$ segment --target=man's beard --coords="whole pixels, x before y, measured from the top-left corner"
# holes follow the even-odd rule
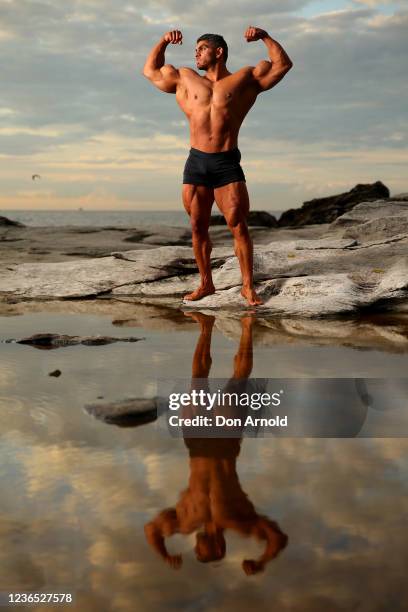
[[[207,64],[197,64],[197,68],[200,70],[208,70],[212,65],[216,65],[215,63],[213,64],[211,62],[207,62]]]

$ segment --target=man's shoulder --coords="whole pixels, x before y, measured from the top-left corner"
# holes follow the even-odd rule
[[[254,70],[254,66],[244,66],[237,70],[237,72],[249,72]]]
[[[254,66],[245,66],[240,68],[234,72],[231,72],[229,76],[233,78],[234,80],[239,81],[244,81],[253,77],[254,70]]]
[[[252,75],[255,68],[254,66],[244,66],[236,71],[234,74],[239,74],[243,76],[250,75]]]

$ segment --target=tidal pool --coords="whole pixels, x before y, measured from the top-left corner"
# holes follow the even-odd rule
[[[165,436],[155,423],[134,427],[120,427],[94,419],[83,407],[92,402],[155,396],[160,378],[189,378],[195,368],[215,378],[230,378],[238,368],[260,378],[405,378],[408,361],[406,325],[381,321],[279,322],[250,318],[250,336],[243,337],[243,318],[212,319],[210,314],[192,316],[130,306],[120,318],[104,313],[40,311],[0,317],[0,430],[1,510],[0,592],[74,592],[75,602],[69,609],[92,611],[228,610],[331,611],[405,611],[408,594],[405,575],[407,555],[408,444],[405,438],[372,437],[376,411],[351,438],[264,437],[200,442]],[[76,335],[136,336],[139,342],[92,346],[81,345],[48,350],[3,341],[45,331]],[[36,610],[62,609],[44,605]],[[58,368],[61,376],[48,376]]]

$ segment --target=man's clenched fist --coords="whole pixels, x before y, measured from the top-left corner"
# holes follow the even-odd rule
[[[245,32],[244,35],[245,39],[246,37],[247,42],[250,42],[259,40],[268,35],[266,31],[257,27],[249,26]]]
[[[176,44],[182,44],[182,35],[181,31],[177,30],[173,30],[166,33],[163,38],[167,43]]]

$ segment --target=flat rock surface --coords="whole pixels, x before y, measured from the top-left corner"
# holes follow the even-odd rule
[[[55,227],[17,226],[6,224],[0,224],[0,263],[4,265],[25,263],[58,262],[89,259],[108,256],[113,252],[122,252],[138,250],[150,250],[162,246],[191,246],[191,232],[189,228],[152,225],[141,228],[112,227],[60,226]],[[321,234],[328,225],[320,225],[301,228],[272,229],[265,227],[251,227],[251,236],[257,244],[269,243],[272,239],[278,241],[294,238],[313,238]],[[229,245],[232,249],[233,242],[230,230],[222,226],[210,227],[211,240],[215,247]]]
[[[360,204],[309,239],[293,234],[281,240],[273,240],[275,230],[268,230],[270,241],[256,245],[254,256],[254,276],[258,291],[264,302],[257,310],[280,314],[313,317],[355,312],[368,309],[406,310],[408,293],[408,236],[403,221],[407,217],[408,202],[386,200]],[[109,256],[85,260],[51,263],[28,263],[4,266],[0,271],[0,298],[12,300],[42,299],[71,299],[98,297],[136,298],[143,302],[160,303],[175,307],[180,306],[183,295],[196,287],[199,281],[198,273],[191,247],[174,245],[112,252]],[[237,258],[233,255],[231,245],[214,248],[211,257],[216,293],[195,302],[184,302],[184,308],[245,308],[246,303],[240,294],[241,274]]]
[[[140,249],[147,250],[163,245],[191,245],[191,231],[187,228],[160,226],[148,226],[141,228],[68,226],[58,227],[16,226],[0,225],[0,261],[6,263],[15,263],[47,261],[52,262],[71,261],[75,259],[85,259],[108,256],[114,250],[131,250]]]
[[[372,242],[386,238],[396,237],[402,234],[408,234],[408,201],[388,201],[386,204],[382,201],[376,201],[362,203],[337,219],[329,226],[328,231],[334,231],[335,233],[339,230],[343,229],[342,238],[353,238],[362,243]]]

